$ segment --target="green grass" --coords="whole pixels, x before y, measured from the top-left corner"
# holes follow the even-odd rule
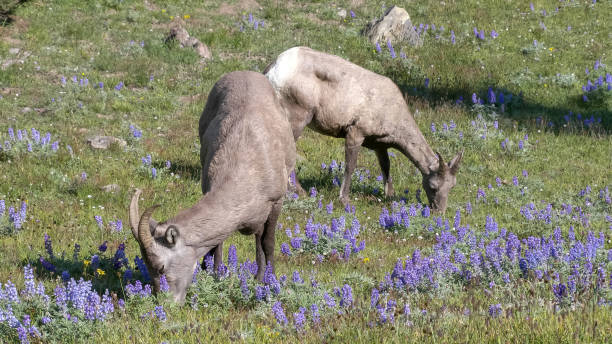
[[[394,80],[402,89],[417,122],[432,147],[448,159],[461,149],[466,150],[457,184],[450,195],[447,217],[451,220],[458,208],[466,221],[480,232],[488,214],[521,237],[551,234],[555,226],[524,221],[518,209],[530,202],[578,202],[577,193],[589,184],[595,192],[612,185],[612,91],[588,93],[589,102],[583,102],[581,86],[612,70],[609,16],[612,10],[610,1],[532,1],[537,12],[531,13],[528,1],[397,2],[409,12],[414,25],[425,23],[445,26],[440,39],[428,32],[421,48],[395,43],[395,51],[405,53],[408,59],[391,59],[383,41],[381,54],[358,32],[371,19],[381,15],[382,1],[350,2],[261,1],[249,8],[250,1],[217,2],[105,0],[26,1],[12,11],[12,20],[0,27],[0,62],[32,54],[0,72],[0,145],[8,138],[7,128],[48,130],[60,144],[59,152],[0,153],[0,197],[13,207],[24,200],[28,203],[28,220],[18,233],[0,236],[0,280],[23,285],[22,267],[44,255],[43,234],[50,234],[57,255],[65,251],[65,265],[76,272],[82,267],[69,261],[75,242],[82,246],[81,258],[90,256],[105,239],[113,252],[124,241],[129,260],[141,253],[127,226],[127,205],[135,187],[144,189],[144,206],[159,203],[164,206],[155,214],[162,220],[195,203],[201,197],[197,123],[211,87],[225,73],[241,69],[261,71],[281,52],[298,44],[335,54]],[[368,307],[371,285],[352,282],[357,307],[347,315],[328,314],[320,326],[309,326],[304,334],[278,326],[272,316],[265,313],[271,305],[194,310],[188,306],[167,306],[168,321],[141,320],[138,305],[104,323],[83,328],[84,338],[67,332],[64,342],[99,340],[105,342],[224,342],[242,340],[249,342],[515,342],[609,342],[612,320],[609,306],[593,307],[587,297],[572,310],[555,311],[550,285],[520,288],[519,293],[534,290],[533,300],[520,305],[521,296],[510,297],[502,288],[491,297],[483,293],[484,286],[454,290],[442,296],[415,293],[404,295],[415,313],[427,308],[428,316],[414,316],[413,325],[376,325],[376,312]],[[369,169],[373,178],[362,184],[355,182],[351,194],[362,228],[360,239],[366,240],[366,249],[347,262],[328,260],[313,265],[311,255],[284,258],[277,247],[278,275],[301,269],[304,279],[311,271],[327,286],[340,286],[358,275],[377,284],[392,270],[397,258],[411,254],[416,247],[430,251],[436,236],[417,227],[395,233],[383,230],[378,223],[379,212],[404,196],[412,204],[422,179],[408,159],[397,152],[390,165],[397,196],[391,200],[371,194],[383,185],[374,178],[380,173],[374,153],[363,148],[358,161],[359,171]],[[325,204],[333,201],[336,217],[343,213],[332,178],[320,169],[321,162],[344,161],[344,142],[307,130],[298,143],[298,174],[305,188],[316,187]],[[195,52],[164,41],[173,19],[181,18],[187,31],[210,47],[214,59],[202,62]],[[312,203],[287,202],[279,220],[286,228],[305,224],[310,213],[325,218]],[[488,87],[515,95],[505,112],[471,107],[472,92],[485,100]],[[609,205],[591,211],[590,227],[574,224],[580,239],[589,231],[605,232],[605,249],[612,248],[606,215],[612,213]],[[85,141],[94,134],[112,135],[129,141],[127,147],[100,151],[92,150]],[[253,239],[235,234],[225,245],[236,244],[240,259],[254,259]],[[484,140],[472,126],[480,111],[489,127],[497,119],[502,133],[489,132]],[[571,112],[602,119],[590,129],[575,121],[566,125],[564,116]],[[107,221],[122,219],[125,229],[120,233],[97,229],[95,214]],[[161,177],[153,180],[139,160],[150,153]],[[526,169],[530,176],[520,184],[528,188],[524,196],[511,187],[513,178]],[[497,320],[487,317],[488,305],[502,302],[507,313]],[[465,138],[441,133],[442,124],[453,120]],[[266,26],[255,31],[242,16],[251,13]],[[339,19],[336,6],[355,11],[356,18]],[[0,327],[0,341],[17,340],[9,329]],[[487,190],[487,203],[475,202],[478,187]],[[129,132],[130,124],[142,129],[143,137],[136,141]],[[116,279],[98,280],[98,284],[121,290]],[[99,188],[115,182],[121,189],[115,193],[106,193]],[[527,149],[517,152],[516,146],[526,133],[529,137]],[[484,41],[474,38],[473,26],[488,32]],[[510,185],[489,191],[498,176]],[[48,290],[55,285],[54,277],[40,274]],[[71,76],[88,79],[89,87],[72,83]],[[509,152],[499,149],[505,137],[512,143]],[[473,204],[473,214],[463,216],[467,201]],[[566,234],[571,220],[557,223]],[[276,246],[288,239],[279,231]],[[456,45],[450,42],[450,29],[456,33]],[[500,34],[495,40],[488,35],[493,28]],[[592,70],[596,59],[603,65],[598,71]],[[169,171],[162,168],[167,159],[173,164]],[[8,52],[13,46],[21,49],[17,55]],[[126,84],[119,92],[113,88],[120,82]],[[465,107],[454,103],[462,95]],[[439,131],[430,132],[432,121]],[[285,310],[289,318],[295,309]],[[103,81],[103,89],[93,87]]]

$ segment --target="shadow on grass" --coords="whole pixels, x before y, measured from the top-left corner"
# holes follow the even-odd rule
[[[507,118],[511,120],[521,120],[521,124],[532,129],[546,129],[558,132],[566,125],[575,134],[607,134],[612,132],[612,111],[607,104],[612,97],[612,92],[604,89],[588,93],[589,101],[585,102],[581,96],[574,96],[567,99],[567,106],[548,106],[527,100],[520,94],[512,94],[510,90],[494,88],[493,91],[496,95],[495,110],[502,118]],[[489,104],[488,97],[489,89],[467,89],[438,87],[426,88],[422,83],[416,84],[413,79],[408,81],[397,81],[399,87],[406,96],[408,102],[420,100],[425,102],[432,108],[452,102],[460,106],[472,107],[472,94],[483,100],[485,104]],[[505,95],[503,110],[498,96],[500,91]]]
[[[197,166],[187,162],[178,160],[180,161],[173,161],[169,169],[170,172],[176,174],[180,175],[180,177],[184,179],[188,179],[196,181],[200,181],[201,175],[201,168],[198,164]],[[158,169],[166,168],[165,163],[161,162],[156,162],[152,165]]]
[[[104,293],[106,289],[120,297],[125,299],[124,288],[126,284],[139,280],[144,283],[148,283],[137,267],[131,266],[125,255],[124,245],[120,244],[116,251],[112,253],[106,248],[104,253],[99,247],[97,252],[84,255],[80,253],[80,248],[77,244],[72,254],[68,257],[64,252],[60,255],[52,255],[40,256],[33,262],[26,260],[21,262],[22,267],[30,263],[35,271],[36,280],[62,280],[65,282],[72,278],[77,281],[81,278],[91,281],[93,289],[100,293]]]

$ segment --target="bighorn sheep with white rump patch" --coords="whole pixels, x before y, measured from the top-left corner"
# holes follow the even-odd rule
[[[182,211],[172,219],[159,223],[152,219],[153,211],[159,206],[153,206],[139,216],[138,203],[141,191],[137,190],[132,198],[129,213],[133,234],[139,243],[143,257],[153,281],[154,289],[158,291],[160,275],[165,275],[175,301],[183,302],[197,262],[200,258],[220,244],[236,231],[246,235],[254,234],[256,246],[257,278],[262,281],[267,262],[274,266],[274,233],[286,190],[288,177],[295,164],[295,145],[289,124],[281,109],[270,83],[262,74],[251,72],[232,72],[222,77],[214,86],[210,93],[199,123],[199,133],[201,144],[202,184],[204,195],[193,207]]]
[[[431,149],[418,127],[411,114],[399,88],[388,78],[370,71],[336,56],[316,51],[306,47],[294,47],[280,54],[274,62],[268,66],[264,72],[275,89],[292,127],[294,139],[298,139],[306,125],[318,132],[329,136],[345,138],[345,156],[346,162],[344,176],[340,191],[340,199],[345,205],[348,201],[351,180],[360,147],[364,146],[375,151],[382,170],[385,194],[390,197],[394,193],[389,172],[390,165],[387,149],[392,148],[398,149],[416,165],[423,177],[422,185],[425,190],[432,208],[441,212],[445,211],[450,190],[456,183],[456,176],[462,157],[462,153],[457,154],[447,165],[443,161],[442,157]]]

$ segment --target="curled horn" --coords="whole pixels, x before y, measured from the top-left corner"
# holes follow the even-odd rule
[[[142,191],[141,189],[137,189],[132,197],[129,209],[129,218],[130,224],[134,238],[138,240],[138,222],[140,218],[139,211],[138,203],[140,195],[141,195]]]
[[[160,205],[154,205],[146,210],[141,217],[138,227],[138,240],[142,246],[145,251],[149,250],[154,244],[154,240],[149,227],[149,222],[151,217],[153,213]]]

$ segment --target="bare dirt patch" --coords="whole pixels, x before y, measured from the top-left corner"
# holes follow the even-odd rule
[[[224,2],[218,9],[218,13],[222,15],[237,15],[243,11],[252,10],[258,10],[262,7],[254,0],[241,0],[236,3],[230,4]]]

